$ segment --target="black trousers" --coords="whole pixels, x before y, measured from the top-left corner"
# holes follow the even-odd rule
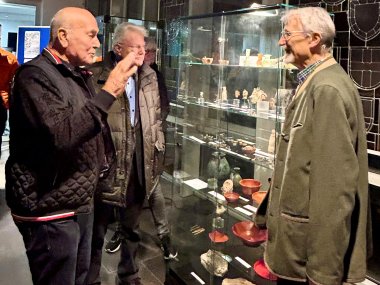
[[[108,225],[115,220],[115,215],[118,223],[117,231],[119,231],[121,240],[121,255],[118,267],[117,278],[119,284],[125,285],[130,283],[134,279],[138,278],[139,267],[136,258],[137,251],[140,240],[139,227],[140,218],[145,197],[145,188],[140,184],[137,173],[137,167],[136,158],[134,155],[132,170],[128,187],[126,200],[127,202],[127,208],[115,207],[99,201],[95,201],[95,213],[92,244],[91,263],[87,280],[87,284],[101,284],[100,276],[100,272],[104,239]]]
[[[23,237],[24,242],[34,285],[83,285],[87,276],[90,263],[91,242],[93,219],[93,213],[87,214],[80,214],[71,218],[46,222],[15,222],[18,228]]]

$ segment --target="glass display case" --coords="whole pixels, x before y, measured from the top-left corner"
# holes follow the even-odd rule
[[[282,51],[278,44],[282,29],[280,19],[282,12],[290,7],[282,5],[275,5],[196,17],[181,18],[167,24],[167,35],[175,40],[169,48],[179,52],[177,91],[177,96],[171,103],[171,119],[175,126],[175,143],[177,147],[173,177],[173,188],[172,235],[179,252],[178,261],[169,263],[170,273],[181,284],[239,284],[225,279],[241,278],[256,283],[259,278],[254,269],[264,266],[261,262],[267,232],[258,230],[253,223],[254,215],[270,184],[275,158],[277,137],[280,133],[286,107],[294,93],[297,71],[294,67],[283,62]]]

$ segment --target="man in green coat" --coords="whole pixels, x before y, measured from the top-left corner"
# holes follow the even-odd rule
[[[285,50],[284,61],[298,67],[300,71],[298,77],[299,84],[296,93],[286,111],[285,121],[281,132],[272,185],[269,194],[259,208],[256,223],[261,227],[267,226],[268,232],[268,239],[264,256],[265,262],[271,272],[278,276],[282,284],[294,281],[328,285],[361,282],[365,277],[369,227],[367,150],[364,119],[360,97],[352,81],[339,64],[335,61],[330,52],[335,34],[335,27],[329,15],[324,9],[316,7],[308,7],[288,11],[282,18],[284,29],[278,44]]]

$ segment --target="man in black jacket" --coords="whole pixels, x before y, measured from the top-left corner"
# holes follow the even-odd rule
[[[90,73],[79,67],[92,63],[95,55],[95,50],[100,45],[97,38],[98,28],[95,18],[86,10],[80,8],[68,7],[57,12],[51,23],[51,35],[48,47],[36,58],[20,67],[16,75],[10,103],[10,156],[6,165],[6,198],[16,225],[23,237],[34,284],[69,285],[84,284],[90,260],[93,213],[93,194],[99,177],[106,174],[108,166],[114,158],[114,152],[106,119],[107,111],[118,96],[123,93],[125,82],[137,69],[135,62],[135,54],[132,53],[114,68],[103,88],[96,95],[90,81]]]

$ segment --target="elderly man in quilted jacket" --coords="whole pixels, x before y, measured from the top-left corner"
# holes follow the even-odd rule
[[[335,285],[346,283],[359,283],[365,279],[367,250],[371,245],[368,187],[367,145],[362,104],[357,90],[350,78],[332,56],[330,52],[335,34],[335,28],[331,17],[324,9],[317,7],[307,7],[288,11],[282,18],[284,29],[278,44],[285,50],[284,62],[293,64],[299,68],[297,91],[287,109],[284,123],[282,128],[270,193],[259,207],[256,218],[257,224],[268,228],[268,238],[264,256],[265,262],[271,272],[280,277],[279,284],[296,284],[295,281],[312,284]]]
[[[113,43],[113,49],[104,58],[103,62],[95,63],[91,68],[97,88],[101,88],[116,64],[132,52],[136,52],[136,57],[139,67],[137,73],[129,79],[125,86],[124,95],[119,97],[112,106],[108,119],[116,152],[116,163],[111,165],[110,176],[99,185],[95,205],[95,217],[91,268],[87,284],[100,284],[99,275],[104,238],[108,224],[112,221],[115,208],[120,226],[121,254],[117,275],[117,284],[141,284],[136,254],[140,239],[138,230],[140,216],[145,198],[149,198],[152,192],[158,187],[164,153],[164,135],[162,129],[159,89],[155,71],[147,65],[143,64],[145,52],[145,42],[146,30],[142,27],[129,23],[122,23],[115,28]]]
[[[6,198],[14,220],[23,237],[34,284],[43,285],[83,285],[89,268],[93,219],[93,197],[99,176],[104,175],[115,155],[106,119],[108,110],[119,95],[123,93],[125,83],[136,70],[135,54],[132,53],[115,67],[101,90],[96,94],[91,83],[89,72],[79,67],[93,62],[95,50],[100,45],[97,37],[98,29],[96,20],[89,11],[80,8],[68,7],[57,12],[51,23],[51,35],[49,45],[41,54],[31,61],[21,66],[16,74],[13,91],[10,100],[10,155],[6,165]]]

